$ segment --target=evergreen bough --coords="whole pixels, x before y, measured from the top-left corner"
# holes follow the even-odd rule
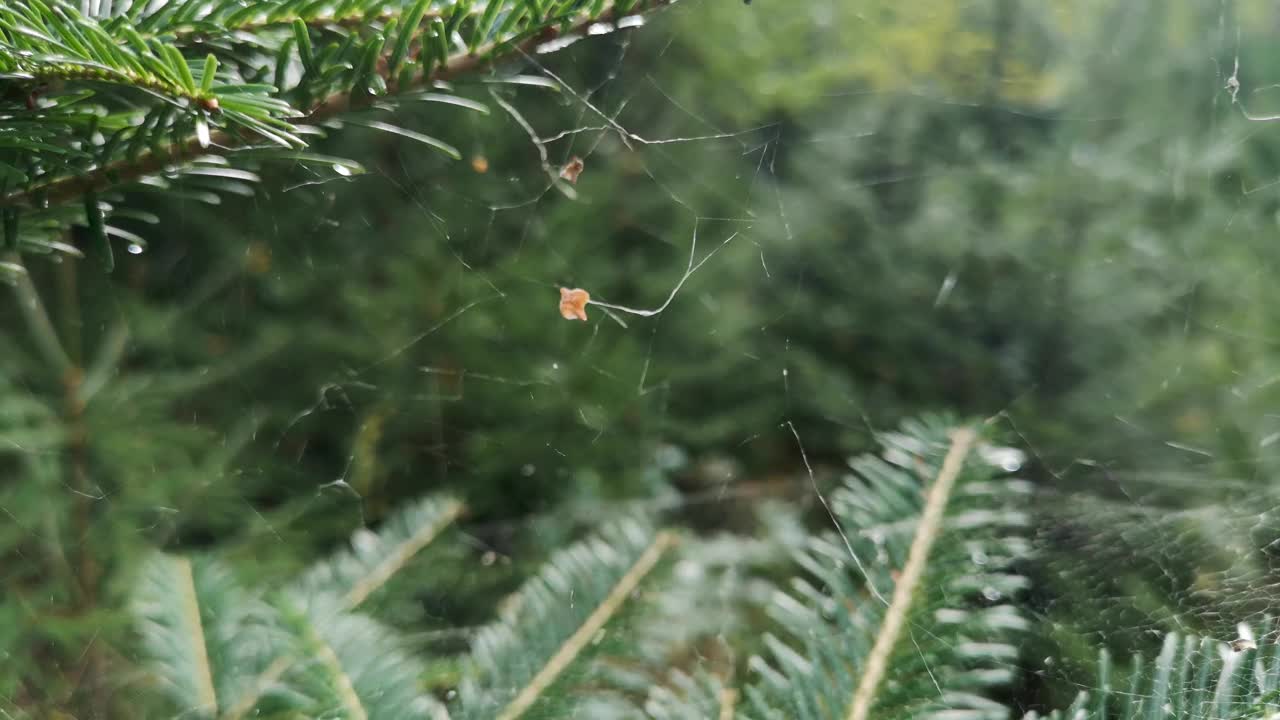
[[[451,108],[487,112],[486,106],[450,93],[447,82],[468,75],[497,72],[501,61],[533,53],[553,39],[615,29],[629,17],[666,5],[671,0],[506,0],[445,2],[440,0],[176,0],[162,4],[145,0],[33,0],[0,6],[0,202],[9,256],[4,267],[11,274],[23,272],[15,251],[94,253],[110,268],[114,243],[141,244],[145,239],[126,225],[141,218],[122,207],[120,191],[161,190],[211,202],[258,179],[252,168],[265,161],[301,163],[321,172],[348,175],[362,171],[358,163],[309,151],[314,139],[343,126],[365,127],[419,142],[456,159],[461,154],[447,141],[387,122],[383,117],[400,102],[432,102]],[[88,230],[84,246],[64,242],[61,230],[74,221]]]
[[[0,5],[0,278],[12,286],[15,312],[31,341],[10,343],[5,354],[22,365],[26,388],[3,386],[3,433],[23,482],[4,489],[4,501],[41,509],[37,526],[19,522],[0,538],[5,557],[23,558],[0,607],[7,628],[3,651],[48,648],[45,659],[0,678],[3,711],[78,706],[109,714],[108,693],[125,668],[104,655],[98,637],[108,613],[119,608],[121,579],[135,573],[137,544],[164,539],[163,527],[147,538],[136,527],[156,528],[178,496],[191,503],[228,492],[217,478],[254,434],[257,418],[247,417],[211,452],[197,429],[172,422],[176,406],[278,348],[268,344],[246,349],[220,368],[170,368],[144,373],[121,373],[128,354],[169,332],[185,310],[111,320],[100,332],[83,333],[75,279],[60,284],[65,302],[52,314],[42,280],[27,271],[33,253],[62,262],[63,280],[77,258],[89,258],[100,273],[112,271],[118,251],[141,252],[159,218],[145,209],[148,197],[217,205],[228,195],[253,195],[265,168],[304,169],[314,181],[363,173],[360,163],[315,149],[315,141],[339,131],[381,132],[457,159],[459,152],[445,139],[394,123],[392,113],[407,103],[426,104],[442,113],[488,112],[487,106],[454,93],[454,81],[508,82],[513,62],[548,49],[548,42],[635,26],[637,16],[668,4],[668,0],[332,0],[25,0]],[[426,533],[372,549],[357,542],[349,554],[307,574],[292,592],[251,601],[227,588],[225,608],[203,594],[231,572],[217,561],[199,557],[154,560],[138,575],[143,588],[211,602],[179,609],[143,603],[148,651],[180,668],[185,680],[164,685],[176,708],[223,717],[267,707],[316,707],[344,697],[339,686],[383,681],[396,674],[341,677],[347,641],[366,620],[346,617],[409,555],[435,536]],[[266,664],[254,678],[224,675],[221,664],[252,668],[254,657],[281,658],[275,640],[296,644],[288,656],[309,657],[326,644],[338,664]],[[143,464],[168,468],[165,483],[131,482],[139,435],[157,439]],[[220,631],[249,622],[228,610],[233,604],[272,632],[236,636],[246,647],[222,646]],[[201,620],[214,624],[203,648],[191,645]],[[433,526],[427,516],[400,515],[416,533]],[[273,688],[291,678],[295,696],[281,697]],[[343,619],[307,629],[319,612]],[[213,276],[192,298],[216,292],[219,280]]]
[[[474,638],[454,693],[431,694],[441,681],[390,624],[367,612],[367,601],[460,516],[463,505],[451,498],[428,498],[399,510],[376,533],[360,531],[350,547],[277,589],[244,586],[228,563],[216,556],[155,554],[134,571],[132,627],[151,695],[177,716],[226,719],[248,717],[563,717],[592,702],[632,718],[1005,718],[1013,712],[998,699],[1016,680],[1017,642],[1031,627],[1016,601],[1027,586],[1016,567],[1027,555],[1024,484],[1003,478],[978,452],[984,441],[972,429],[925,421],[887,437],[884,456],[862,458],[829,501],[833,530],[811,537],[796,557],[796,578],[775,593],[769,610],[774,626],[744,679],[703,667],[663,667],[662,680],[628,705],[600,698],[600,686],[577,687],[611,653],[626,653],[658,634],[645,613],[677,593],[672,560],[696,563],[707,544],[656,528],[652,518],[622,518],[555,555]],[[314,151],[314,139],[347,126],[389,133],[457,159],[460,154],[447,140],[388,122],[402,102],[437,103],[442,111],[488,112],[486,106],[453,93],[449,82],[470,74],[502,80],[504,60],[520,58],[559,38],[627,25],[626,19],[668,4],[668,0],[330,0],[82,0],[25,0],[0,6],[0,272],[12,283],[37,353],[65,387],[62,411],[6,391],[0,431],[18,448],[82,450],[84,412],[92,399],[132,391],[108,386],[126,338],[111,334],[86,366],[59,339],[22,259],[29,253],[90,256],[110,271],[116,247],[141,248],[155,217],[131,205],[142,192],[217,204],[224,193],[245,194],[268,163],[291,164],[339,177],[363,172],[358,162]],[[1151,666],[1136,656],[1120,692],[1106,651],[1091,689],[1056,718],[1271,718],[1280,706],[1280,657],[1273,642],[1235,649],[1220,641],[1170,634]],[[22,459],[36,495],[64,474],[51,459],[33,454]],[[90,600],[100,580],[87,564],[62,557]],[[175,388],[188,388],[202,381],[173,376]]]
[[[914,423],[884,437],[884,454],[857,459],[852,473],[830,497],[831,519],[840,530],[813,535],[795,557],[796,577],[775,593],[769,610],[778,631],[765,640],[766,653],[750,660],[751,676],[742,680],[702,667],[658,668],[664,678],[629,705],[599,702],[610,686],[592,669],[619,657],[635,656],[647,637],[662,633],[653,614],[665,596],[686,593],[689,578],[673,569],[681,563],[705,562],[705,541],[680,539],[644,516],[622,517],[556,554],[503,605],[496,621],[475,631],[455,689],[435,698],[425,688],[436,687],[425,662],[397,643],[395,630],[360,612],[362,600],[379,589],[462,512],[456,500],[430,498],[400,511],[375,533],[361,529],[349,550],[318,564],[280,592],[245,589],[216,560],[158,555],[144,570],[135,605],[149,668],[178,713],[220,719],[291,710],[319,717],[370,718],[441,717],[494,719],[577,717],[589,706],[595,718],[607,706],[620,717],[679,718],[1006,718],[1011,713],[995,696],[1015,681],[1016,643],[1030,624],[1017,607],[1026,583],[1011,567],[1027,554],[1022,506],[1028,489],[983,458],[984,441],[974,430],[933,420]],[[711,587],[694,582],[706,599]]]

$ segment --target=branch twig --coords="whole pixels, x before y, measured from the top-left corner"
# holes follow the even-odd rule
[[[973,429],[965,427],[953,431],[951,445],[936,479],[928,489],[927,499],[902,572],[895,585],[894,593],[852,701],[847,720],[865,720],[869,718],[879,685],[888,670],[889,657],[906,623],[915,593],[925,571],[932,546],[940,531],[944,513],[953,488],[976,437]]]
[[[63,346],[58,334],[19,254],[11,251],[4,255],[3,261],[19,267],[19,271],[14,274],[13,290],[19,306],[39,350],[45,359],[58,374],[61,381],[74,372],[75,366]]]

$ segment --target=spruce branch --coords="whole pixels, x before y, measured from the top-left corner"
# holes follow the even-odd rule
[[[217,700],[213,685],[211,664],[205,642],[205,633],[201,619],[200,606],[195,587],[191,563],[185,558],[174,558],[175,571],[182,577],[178,587],[181,599],[183,623],[191,640],[193,650],[192,656],[195,661],[191,680],[199,702],[198,707],[217,708]]]
[[[721,690],[718,697],[720,705],[719,710],[719,720],[733,720],[738,697],[738,691],[732,688],[725,687]]]
[[[953,432],[950,447],[937,477],[928,490],[928,498],[908,554],[908,559],[896,584],[892,598],[854,696],[848,716],[848,720],[867,720],[879,685],[887,670],[889,657],[905,624],[912,601],[926,566],[956,480],[975,439],[975,432],[969,428],[960,428]]]
[[[422,663],[402,648],[394,632],[372,619],[349,611],[397,572],[463,510],[461,503],[449,497],[427,497],[395,513],[377,533],[362,529],[352,538],[352,549],[316,565],[300,579],[276,593],[243,591],[227,570],[212,560],[157,555],[144,566],[133,606],[151,668],[170,688],[169,696],[178,706],[207,720],[237,720],[266,712],[285,696],[294,710],[308,717],[388,718],[394,720],[421,716],[436,703],[421,694]]]
[[[670,532],[657,532],[643,519],[630,519],[610,524],[595,535],[557,552],[514,596],[498,620],[476,633],[469,663],[471,667],[459,687],[459,718],[478,720],[515,720],[534,710],[541,701],[554,702],[548,690],[584,660],[584,655],[606,625],[617,617],[642,581],[649,576],[677,539]]]
[[[379,62],[363,63],[365,76],[334,90],[299,113],[290,113],[280,100],[255,100],[249,108],[269,110],[260,117],[249,114],[243,107],[250,95],[218,93],[218,108],[209,108],[209,99],[197,94],[194,98],[214,117],[235,123],[215,131],[203,130],[199,118],[187,137],[155,145],[147,150],[85,171],[33,182],[0,197],[0,207],[41,207],[64,204],[87,193],[99,192],[190,163],[201,156],[224,156],[249,147],[263,137],[285,145],[306,146],[295,130],[314,126],[353,110],[368,107],[383,96],[360,90],[380,83],[390,97],[483,70],[508,59],[535,52],[538,46],[557,37],[585,34],[589,27],[612,24],[617,26],[625,19],[665,7],[673,0],[631,0],[604,4],[595,12],[582,13],[580,2],[552,3],[523,30],[511,29],[486,42],[469,46],[466,50],[449,53],[443,33],[448,23],[439,16],[428,17],[423,4],[414,28],[430,26],[434,43],[421,42],[417,57],[424,71],[412,72],[400,66],[409,55],[415,37],[421,41],[428,32],[400,32],[394,44],[385,39],[391,50],[378,53]],[[476,22],[495,22],[488,9],[497,6],[490,2]],[[528,10],[524,3],[512,3],[517,19]],[[490,28],[473,30],[474,38],[491,32]],[[311,51],[299,47],[305,66]],[[184,64],[177,70],[178,82],[190,86],[181,75]],[[233,109],[228,98],[238,103]],[[562,7],[563,16],[554,14]]]
[[[418,532],[413,535],[382,562],[373,568],[368,574],[353,585],[343,599],[345,606],[350,609],[357,607],[372,593],[380,587],[398,571],[420,550],[428,544],[461,513],[463,505],[454,501],[434,524],[425,526]]]
[[[1280,709],[1280,645],[1266,639],[1275,637],[1274,620],[1265,617],[1259,625],[1240,624],[1237,629],[1241,637],[1231,644],[1218,639],[1171,633],[1165,635],[1160,653],[1149,665],[1141,654],[1133,655],[1128,684],[1114,682],[1111,656],[1105,647],[1099,651],[1096,676],[1089,689],[1080,691],[1069,707],[1044,714],[1028,713],[1023,720],[1145,720],[1149,718],[1217,718],[1235,720],[1260,720],[1276,717]]]
[[[341,716],[355,720],[367,720],[368,714],[360,697],[356,691],[354,679],[344,667],[333,646],[319,632],[310,619],[299,616],[298,620],[302,628],[302,639],[309,656],[319,661],[318,667],[327,682],[327,686],[341,711]],[[317,663],[312,663],[311,668],[313,672],[317,667]]]
[[[186,103],[210,110],[217,110],[219,105],[216,95],[195,89],[148,72],[107,67],[84,61],[58,59],[54,61],[19,65],[24,69],[14,77],[41,84],[85,81],[117,84],[124,87],[148,91],[177,104]]]
[[[134,593],[133,608],[145,658],[175,705],[194,717],[211,718],[232,698],[239,694],[241,686],[239,674],[260,662],[264,643],[271,644],[261,625],[252,619],[260,615],[260,606],[238,586],[228,569],[205,558],[186,558],[157,553],[142,566]]]
[[[940,420],[906,423],[902,431],[882,436],[883,456],[866,455],[849,463],[854,472],[830,495],[831,516],[840,529],[811,539],[795,557],[803,572],[776,593],[768,610],[786,635],[765,634],[766,655],[753,657],[748,664],[758,678],[743,688],[743,702],[751,716],[816,719],[849,718],[990,717],[1006,713],[999,703],[983,694],[1013,681],[1006,664],[1019,652],[1010,641],[1030,625],[1010,602],[992,606],[984,591],[1010,598],[1025,589],[1028,580],[1012,571],[1014,561],[1030,552],[1027,540],[1010,533],[1024,528],[1028,518],[1013,504],[1030,491],[1026,483],[997,477],[1002,473],[977,448],[976,432]],[[927,633],[905,640],[907,627],[927,628]],[[874,588],[894,585],[891,601]],[[929,664],[927,674],[912,665],[920,658]]]
[[[551,658],[498,716],[498,720],[515,720],[524,714],[577,657],[592,639],[617,612],[645,576],[651,572],[663,555],[675,543],[675,536],[669,532],[658,533],[653,543],[643,553],[580,627],[570,636]]]
[[[57,0],[47,4],[41,0],[33,0],[29,3],[0,8],[0,71],[6,79],[27,82],[35,85],[81,81],[115,84],[153,93],[171,102],[182,102],[210,111],[218,108],[216,95],[211,92],[216,60],[201,73],[191,67],[188,59],[174,47],[153,40],[149,42],[128,26],[114,34],[73,7]]]
[[[331,558],[315,564],[295,585],[298,594],[311,597],[326,595],[338,600],[338,607],[347,611],[356,609],[374,592],[405,567],[408,562],[436,538],[464,512],[464,505],[454,498],[430,496],[407,505],[390,518],[377,533],[362,529],[353,536],[350,549],[337,553]]]
[[[648,690],[642,707],[643,717],[649,720],[734,720],[740,695],[736,688],[730,687],[720,674],[699,667],[691,672],[676,668],[669,671],[662,682],[651,685]]]
[[[363,712],[357,687],[344,669],[348,664],[360,669],[377,662],[387,662],[385,657],[374,659],[375,652],[392,652],[384,647],[363,652],[358,637],[385,634],[374,622],[348,615],[403,567],[465,511],[463,503],[451,497],[428,496],[396,512],[377,533],[362,529],[353,536],[350,551],[340,551],[331,558],[317,563],[292,584],[286,596],[276,602],[301,645],[292,653],[281,655],[245,684],[246,688],[219,720],[240,720],[254,710],[267,692],[285,677],[312,688],[312,694],[325,695],[346,709],[353,718]],[[301,665],[301,659],[319,653],[323,671],[317,675]],[[333,644],[323,639],[339,631]],[[338,656],[347,656],[350,660],[345,666]],[[407,660],[396,664],[413,667]],[[373,679],[378,673],[367,673]]]
[[[275,659],[249,687],[245,693],[224,713],[217,720],[240,720],[250,713],[265,694],[278,683],[280,679],[294,664],[295,659],[286,655]]]
[[[212,15],[195,22],[188,21],[180,25],[142,34],[144,37],[170,41],[183,46],[230,35],[232,40],[277,28],[287,28],[300,21],[309,29],[317,31],[331,29],[354,30],[371,23],[387,23],[400,17],[400,13],[384,10],[373,13],[357,8],[341,12],[336,8],[303,5],[299,7],[291,7],[272,12],[264,11],[254,14],[232,14],[230,23],[223,21],[220,15]],[[419,26],[429,26],[434,20],[444,18],[445,14],[433,8],[424,14]],[[317,10],[314,15],[303,10]]]
[[[49,316],[44,303],[33,283],[19,253],[14,251],[4,253],[2,262],[14,268],[11,285],[21,312],[44,360],[64,379],[76,372],[75,366],[67,353]]]

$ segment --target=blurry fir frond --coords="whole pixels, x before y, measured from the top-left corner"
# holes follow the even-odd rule
[[[1267,621],[1256,643],[1251,629],[1242,624],[1239,637],[1231,642],[1175,633],[1165,635],[1161,651],[1148,669],[1141,655],[1135,655],[1127,677],[1114,678],[1115,670],[1107,650],[1100,651],[1097,676],[1087,691],[1081,691],[1068,709],[1055,711],[1045,716],[1032,712],[1024,716],[1024,720],[1035,720],[1046,717],[1052,720],[1143,720],[1147,718],[1176,718],[1180,720],[1258,720],[1280,716],[1280,644],[1276,644]]]
[[[289,636],[289,654],[282,656],[259,682],[269,688],[257,706],[241,705],[243,712],[231,718],[270,716],[274,713],[293,712],[309,717],[386,720],[441,717],[442,706],[423,691],[422,678],[425,673],[425,664],[402,647],[399,634],[367,616],[351,613],[317,614],[285,597],[274,601]],[[277,678],[271,670],[284,668]],[[287,688],[288,692],[280,692],[279,687]]]
[[[14,451],[28,452],[49,450],[60,446],[66,429],[59,424],[56,411],[38,397],[20,392],[11,382],[0,380],[0,444]]]
[[[464,505],[454,498],[431,496],[407,505],[400,509],[375,532],[362,528],[352,536],[350,550],[341,551],[310,568],[296,584],[297,593],[306,597],[327,595],[339,598],[342,609],[352,609],[359,606],[369,595],[380,587],[461,514]]]
[[[666,683],[652,687],[643,707],[646,715],[653,720],[727,720],[734,717],[739,697],[737,690],[729,687],[714,673],[698,672],[691,675],[677,670],[672,672]]]
[[[303,579],[278,593],[243,589],[228,570],[213,560],[157,555],[143,567],[134,602],[135,618],[149,669],[184,716],[228,720],[297,712],[309,717],[394,719],[438,716],[440,708],[422,689],[423,663],[400,647],[397,635],[371,618],[347,612],[398,570],[459,513],[461,504],[446,498],[428,498],[411,505],[391,519],[380,533],[357,533],[355,554],[344,552],[308,572]]]
[[[531,712],[542,717],[546,712],[536,708],[546,700],[547,691],[565,676],[611,621],[676,540],[668,532],[656,532],[642,520],[625,520],[605,528],[596,535],[560,551],[514,596],[497,621],[480,631],[474,641],[470,658],[471,670],[459,687],[459,718],[479,720],[514,720]]]
[[[208,558],[188,558],[157,554],[143,565],[135,593],[134,614],[148,665],[173,703],[186,717],[218,718],[242,697],[256,670],[263,669],[282,640],[268,608],[238,585],[228,568]]]
[[[731,717],[740,697],[737,675],[742,660],[758,649],[760,609],[767,606],[774,590],[769,574],[789,565],[791,554],[808,536],[795,505],[766,502],[755,508],[760,523],[749,533],[683,539],[666,581],[649,587],[628,618],[626,636],[595,655],[582,685],[595,691],[578,706],[584,716],[596,718],[708,718]]]
[[[1274,505],[1275,493],[1258,489],[1243,500],[1205,503],[1189,511],[1153,501],[1146,503],[1118,502],[1091,496],[1042,493],[1044,507],[1035,537],[1038,569],[1055,600],[1054,609],[1062,609],[1062,621],[1091,636],[1104,637],[1112,648],[1150,646],[1149,652],[1155,652],[1151,631],[1221,636],[1232,632],[1237,618],[1260,615],[1273,607],[1274,596],[1269,589],[1280,525],[1270,513],[1259,515],[1256,508]],[[1162,472],[1161,481],[1167,488],[1174,480]],[[1114,603],[1118,596],[1130,598],[1128,603]],[[1079,563],[1079,557],[1093,558],[1093,563]]]
[[[488,70],[503,59],[554,49],[548,42],[627,26],[623,19],[669,4],[669,0],[611,2],[496,0],[481,3],[426,0],[345,0],[337,3],[279,0],[72,3],[67,0],[36,0],[0,6],[0,208],[4,208],[9,246],[26,247],[75,220],[90,230],[89,243],[109,247],[109,237],[133,241],[129,232],[102,222],[117,204],[96,196],[149,179],[196,174],[238,182],[257,180],[229,169],[191,173],[188,166],[211,157],[229,157],[242,168],[273,157],[352,174],[351,163],[307,151],[314,138],[347,122],[420,142],[457,159],[459,152],[446,141],[372,117],[354,118],[351,113],[384,114],[401,101],[428,102],[488,112],[484,105],[432,88],[447,80]]]
[[[1009,710],[990,698],[991,691],[1014,681],[1015,640],[1030,624],[1010,602],[1027,584],[1010,566],[1027,552],[1028,543],[1016,534],[1028,521],[1017,505],[1028,488],[1019,481],[1000,479],[975,431],[966,428],[950,431],[943,422],[927,421],[907,423],[901,432],[885,436],[883,457],[867,456],[850,461],[854,472],[830,498],[830,509],[839,531],[812,538],[797,560],[805,572],[776,594],[771,610],[785,637],[766,636],[767,656],[751,659],[758,680],[744,689],[743,716],[771,720],[822,720],[879,718],[1006,718]]]

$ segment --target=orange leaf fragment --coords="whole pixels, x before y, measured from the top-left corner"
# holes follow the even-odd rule
[[[590,296],[588,292],[582,289],[572,289],[561,287],[559,309],[563,318],[570,320],[576,319],[586,321],[587,317],[585,307],[590,301]]]
[[[561,178],[566,180],[572,184],[576,184],[578,178],[585,168],[584,162],[581,157],[573,156],[569,162],[562,167],[559,174]]]

